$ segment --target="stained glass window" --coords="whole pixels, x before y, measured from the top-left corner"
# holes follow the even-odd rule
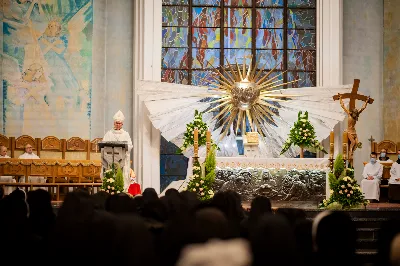
[[[300,80],[285,87],[316,86],[316,0],[163,0],[162,65],[162,81],[198,85],[211,85],[207,82],[215,75],[212,68],[227,64],[225,62],[233,63],[237,60],[239,64],[243,63],[243,57],[249,63],[248,56],[253,55],[257,60],[257,66],[261,67],[266,63],[266,70],[276,67],[276,73],[282,73],[281,77],[285,81]]]
[[[166,82],[208,86],[214,86],[210,83],[217,74],[213,70],[213,66],[217,68],[222,65],[227,66],[226,62],[242,64],[244,59],[249,64],[249,56],[253,55],[257,60],[253,60],[260,69],[265,63],[265,72],[277,67],[272,75],[279,75],[284,82],[296,81],[284,87],[295,87],[316,86],[316,0],[163,0],[162,37],[162,81]],[[161,185],[164,189],[171,181],[186,178],[185,165],[183,172],[175,171],[177,164],[185,163],[185,157],[175,154],[177,148],[162,138],[161,157]]]

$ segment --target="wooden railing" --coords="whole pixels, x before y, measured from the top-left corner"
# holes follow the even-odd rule
[[[0,182],[0,186],[26,187],[30,188],[39,187],[56,188],[56,199],[60,201],[60,187],[101,187],[101,181],[100,177],[101,169],[101,162],[97,160],[73,160],[51,159],[6,159],[0,158],[0,176],[11,176],[15,177],[17,183],[4,182]],[[28,176],[38,176],[45,177],[47,183],[30,183]],[[21,177],[25,176],[25,183],[19,183]],[[52,195],[54,192],[52,189],[51,191]]]

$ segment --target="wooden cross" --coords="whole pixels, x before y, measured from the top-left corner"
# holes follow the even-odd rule
[[[355,104],[356,100],[367,101],[368,99],[368,97],[364,95],[358,94],[358,90],[360,81],[359,79],[354,79],[353,87],[351,93],[347,93],[341,94],[340,95],[342,98],[343,99],[350,99],[349,106],[349,111],[354,110],[355,108]],[[335,95],[333,96],[333,100],[339,100],[339,95]],[[370,104],[372,104],[374,100],[375,99],[370,98],[368,102]]]
[[[375,142],[375,140],[371,134],[370,140],[369,138],[368,140],[372,143],[374,140]]]

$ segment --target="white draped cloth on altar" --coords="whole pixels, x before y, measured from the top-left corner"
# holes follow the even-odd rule
[[[294,98],[279,103],[280,107],[279,115],[271,115],[275,121],[274,125],[266,123],[264,128],[268,131],[265,137],[260,137],[260,157],[275,158],[280,157],[280,153],[290,131],[291,127],[298,118],[298,111],[308,111],[310,121],[315,129],[317,139],[321,141],[328,137],[335,125],[344,120],[346,115],[338,102],[332,101],[332,95],[351,92],[352,84],[332,87],[310,87],[282,89],[278,92],[283,95],[298,95]],[[136,91],[148,109],[150,120],[155,128],[159,130],[164,138],[181,148],[183,142],[187,124],[193,121],[195,111],[204,112],[210,109],[212,105],[211,88],[162,82],[148,81],[139,81]],[[236,138],[225,138],[220,142],[222,126],[217,124],[213,113],[204,113],[203,120],[211,131],[212,138],[218,145],[220,149],[219,154],[232,156],[231,148],[236,145]],[[289,158],[298,156],[299,147],[292,147],[283,155]],[[187,157],[193,156],[193,148],[185,150],[183,154]],[[199,156],[205,156],[205,147],[200,147]]]

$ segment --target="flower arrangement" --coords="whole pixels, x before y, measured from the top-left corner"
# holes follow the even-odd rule
[[[111,164],[110,168],[106,170],[103,174],[103,181],[102,185],[100,189],[102,191],[104,191],[112,195],[121,193],[122,192],[124,187],[123,176],[122,170],[118,164],[114,163],[112,164]]]
[[[201,164],[199,162],[197,158],[194,158],[193,163],[193,174],[190,178],[189,182],[186,188],[187,191],[195,192],[200,200],[205,201],[211,199],[214,195],[214,191],[212,190],[212,186],[215,180],[216,155],[215,148],[211,146],[210,151],[207,155],[204,165],[204,176],[203,176]]]
[[[294,124],[290,131],[288,138],[284,144],[282,148],[281,155],[285,153],[292,145],[298,146],[301,148],[301,152],[300,157],[303,157],[303,149],[306,148],[310,150],[319,151],[317,150],[327,153],[324,148],[316,138],[315,131],[313,125],[309,122],[308,118],[308,114],[307,110],[303,115],[299,110],[298,116],[298,120]]]
[[[325,199],[319,206],[319,208],[340,208],[344,209],[355,208],[363,205],[365,206],[369,204],[369,201],[365,199],[360,187],[357,182],[354,178],[354,170],[349,168],[345,168],[345,164],[343,158],[340,153],[335,160],[334,167],[334,171],[329,174],[330,196],[328,200]]]
[[[184,134],[184,142],[182,146],[178,149],[177,153],[181,153],[191,146],[195,145],[194,144],[194,131],[197,127],[198,131],[198,145],[199,147],[205,145],[206,145],[206,136],[208,128],[207,124],[202,120],[202,113],[197,110],[195,110],[195,114],[193,122],[190,123],[186,125],[186,131]]]

